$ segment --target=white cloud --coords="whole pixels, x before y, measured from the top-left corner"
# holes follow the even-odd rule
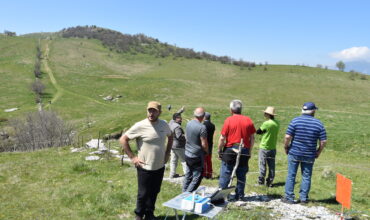
[[[365,60],[370,61],[370,50],[368,47],[364,46],[365,47],[354,47],[342,50],[343,51],[338,52],[334,52],[329,55],[334,58],[349,61]]]

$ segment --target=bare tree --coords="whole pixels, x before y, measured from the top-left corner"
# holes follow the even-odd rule
[[[44,110],[26,115],[25,119],[16,119],[10,122],[12,127],[13,127],[14,131],[15,146],[14,151],[31,151],[44,148],[55,147],[59,147],[68,145],[72,144],[73,136],[72,127],[63,121],[56,113],[49,111],[42,111]]]
[[[38,95],[42,95],[45,88],[45,85],[39,80],[37,79],[32,83],[31,88],[34,93]]]

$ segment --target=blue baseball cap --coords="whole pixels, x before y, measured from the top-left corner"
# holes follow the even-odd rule
[[[307,102],[303,104],[302,109],[303,110],[318,110],[318,109],[313,102]]]

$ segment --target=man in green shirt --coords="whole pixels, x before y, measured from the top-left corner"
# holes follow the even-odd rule
[[[259,153],[259,166],[260,174],[258,180],[258,185],[264,185],[265,181],[266,171],[266,164],[267,164],[269,171],[268,177],[266,179],[266,184],[268,187],[272,187],[272,183],[274,179],[275,173],[275,163],[276,149],[277,137],[280,125],[278,121],[275,120],[275,111],[274,107],[268,106],[264,112],[264,117],[267,119],[256,132],[257,134],[262,135],[261,141],[259,147],[260,148]]]

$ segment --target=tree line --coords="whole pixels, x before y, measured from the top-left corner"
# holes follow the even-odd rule
[[[79,38],[96,39],[100,40],[102,44],[110,49],[120,53],[130,53],[135,54],[140,53],[153,55],[157,57],[167,57],[172,56],[175,58],[179,57],[191,59],[201,59],[220,62],[224,64],[231,64],[243,67],[256,67],[255,63],[241,60],[236,60],[228,56],[217,56],[204,51],[200,52],[197,52],[189,48],[181,48],[176,46],[161,42],[157,39],[141,34],[131,35],[122,33],[104,28],[101,28],[93,25],[91,26],[79,26],[67,28],[60,31],[62,37],[68,38],[75,37]]]

